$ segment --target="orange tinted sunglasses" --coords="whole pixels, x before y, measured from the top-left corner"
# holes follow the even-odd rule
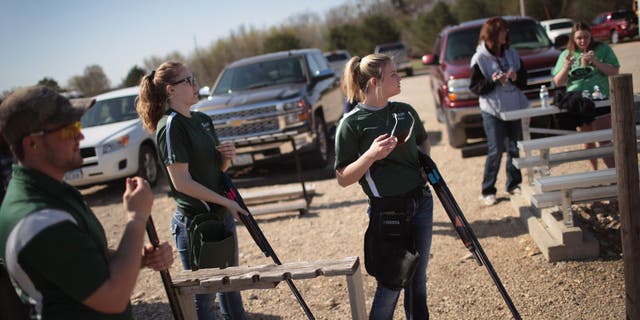
[[[56,132],[58,137],[61,139],[73,139],[81,133],[82,125],[80,121],[77,121],[70,124],[64,125],[64,126],[51,129],[42,130],[37,132],[31,133],[30,136],[40,136],[51,133]]]

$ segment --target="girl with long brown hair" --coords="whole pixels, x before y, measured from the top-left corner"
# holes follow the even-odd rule
[[[223,217],[226,231],[233,234],[234,249],[232,265],[238,265],[237,238],[234,217],[240,214],[248,214],[237,203],[223,196],[223,171],[228,169],[235,154],[235,149],[232,143],[219,143],[211,118],[200,112],[190,111],[190,107],[198,101],[198,91],[196,79],[186,66],[178,62],[169,61],[164,63],[141,80],[139,100],[136,109],[146,129],[155,131],[160,157],[164,163],[165,172],[168,178],[172,196],[176,199],[177,208],[171,223],[171,229],[184,269],[190,269],[191,261],[187,231],[194,217],[199,214],[215,214]],[[225,319],[245,319],[240,292],[226,292],[217,294],[220,310]],[[195,300],[198,319],[215,319],[213,303],[215,294],[196,294]]]
[[[560,55],[552,72],[554,76],[553,80],[556,86],[566,86],[567,92],[574,92],[578,94],[585,92],[592,94],[597,86],[600,96],[591,96],[587,98],[603,99],[609,97],[609,85],[608,76],[618,74],[620,65],[616,56],[612,49],[605,43],[594,41],[591,34],[590,28],[586,23],[578,22],[573,27],[567,48]],[[597,109],[593,115],[588,117],[593,120],[588,122],[578,121],[571,126],[576,127],[581,131],[590,131],[611,128],[611,107],[603,107]],[[607,167],[614,167],[615,163],[613,157],[604,157],[603,161]],[[597,159],[590,159],[590,163],[593,170],[597,170],[598,166]],[[595,143],[584,144],[587,149],[596,147]],[[598,142],[599,146],[609,142]],[[571,117],[576,120],[582,117]]]

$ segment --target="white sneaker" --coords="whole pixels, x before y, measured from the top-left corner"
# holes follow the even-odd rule
[[[496,197],[494,194],[490,194],[492,195],[481,196],[482,201],[486,204],[484,205],[489,205],[487,206],[494,205],[496,202]]]
[[[522,192],[520,187],[515,187],[515,188],[509,191],[508,193],[511,195],[521,195]]]

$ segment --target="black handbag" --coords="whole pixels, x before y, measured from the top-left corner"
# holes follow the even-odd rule
[[[411,282],[417,266],[419,255],[416,251],[408,215],[406,214],[407,204],[407,199],[401,198],[370,198],[370,218],[364,241],[365,270],[385,287],[394,290],[399,290],[408,286]]]
[[[226,229],[224,221],[225,210],[220,210],[219,212],[198,214],[193,219],[188,231],[190,261],[190,265],[192,272],[201,268],[225,268],[233,264],[236,247],[233,233]]]
[[[571,91],[573,92],[557,93],[556,96],[557,104],[560,109],[566,110],[566,112],[554,115],[554,128],[566,130],[576,130],[576,127],[592,122],[595,118],[597,114],[594,102],[590,99],[582,97],[582,93]]]

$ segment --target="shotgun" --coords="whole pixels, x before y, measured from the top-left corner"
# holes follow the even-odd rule
[[[162,280],[167,296],[173,314],[174,320],[184,320],[182,312],[179,304],[177,295],[175,291],[172,286],[172,282],[170,274],[168,269],[166,270],[161,270],[160,272]],[[150,215],[146,225],[146,229],[150,242],[156,249],[159,245],[159,239],[151,216]]]
[[[254,241],[266,257],[271,257],[276,265],[280,265],[282,264],[253,217],[240,194],[228,174],[223,173],[224,181],[226,189],[226,197],[237,202],[244,210],[248,212],[248,215],[239,214],[238,216],[247,229]],[[305,313],[308,319],[315,320],[314,316],[291,279],[287,279],[285,280]]]
[[[484,264],[489,274],[499,291],[513,316],[517,320],[522,320],[516,308],[498,276],[463,213],[441,175],[434,161],[426,154],[419,152],[419,161],[427,176],[429,182],[432,186],[444,208],[455,229],[465,246],[472,254],[479,266]]]

